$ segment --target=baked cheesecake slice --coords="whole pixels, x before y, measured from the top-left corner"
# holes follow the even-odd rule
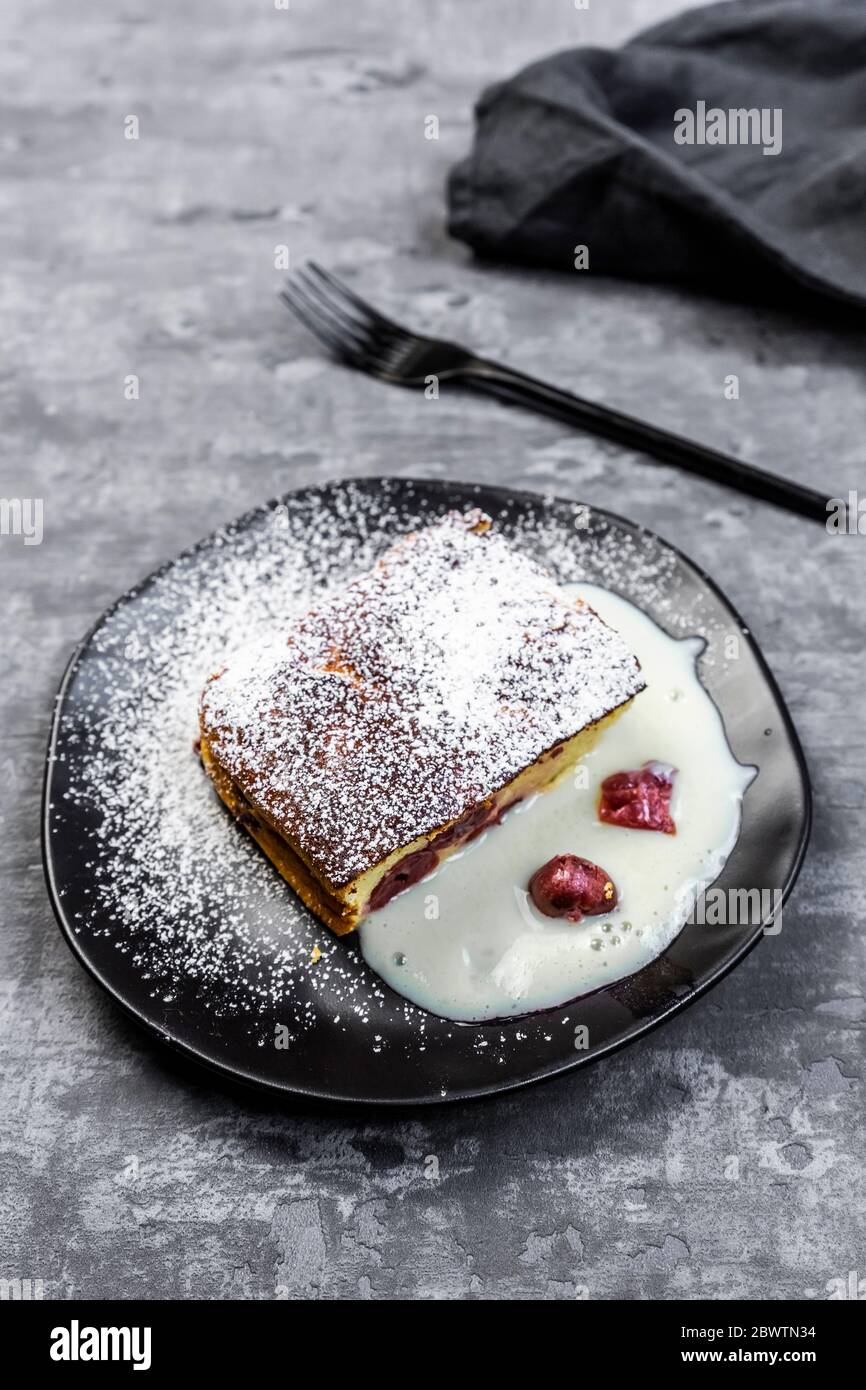
[[[514,803],[547,789],[564,776],[644,687],[638,662],[621,638],[588,606],[565,595],[545,571],[496,532],[484,512],[451,513],[425,529],[399,538],[372,569],[350,582],[296,621],[288,635],[268,647],[243,652],[208,679],[200,703],[201,757],[220,797],[310,909],[337,934],[345,933],[502,817]]]

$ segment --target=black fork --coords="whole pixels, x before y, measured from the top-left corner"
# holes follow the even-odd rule
[[[312,261],[287,280],[280,297],[320,341],[345,363],[387,381],[409,387],[427,387],[432,380],[456,380],[467,387],[546,414],[722,484],[826,524],[831,496],[759,469],[730,456],[481,357],[455,343],[414,333],[380,313],[342,282]]]

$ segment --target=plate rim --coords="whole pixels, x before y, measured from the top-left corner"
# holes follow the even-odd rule
[[[284,504],[293,497],[355,486],[365,490],[378,486],[414,487],[447,495],[450,490],[472,490],[512,503],[580,508],[632,533],[652,538],[702,581],[736,621],[779,710],[794,757],[803,796],[803,815],[789,873],[781,889],[781,906],[786,903],[799,876],[811,836],[813,813],[811,778],[802,745],[784,696],[749,626],[716,581],[675,544],[652,529],[608,509],[573,498],[492,483],[384,475],[351,475],[303,485],[261,502],[219,526],[162,563],[120,594],[106,607],[72,649],[55,695],[43,775],[40,817],[41,856],[48,898],[61,934],[76,960],[136,1025],[180,1057],[214,1075],[270,1097],[338,1107],[402,1110],[480,1100],[525,1089],[593,1064],[638,1041],[698,1000],[736,967],[756,946],[774,915],[755,925],[750,935],[683,997],[674,999],[657,1013],[634,1022],[625,1034],[589,1051],[560,1059],[535,1074],[442,1094],[424,1094],[413,1098],[366,1096],[265,1079],[231,1062],[218,1060],[166,1031],[137,1011],[87,956],[65,912],[55,877],[50,844],[51,791],[61,716],[68,690],[81,658],[101,628],[119,608],[148,589],[175,566],[206,549],[220,533],[240,531],[255,518]],[[502,1026],[493,1020],[472,1027]]]

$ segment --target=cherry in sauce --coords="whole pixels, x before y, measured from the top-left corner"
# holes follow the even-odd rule
[[[572,922],[580,922],[585,915],[600,915],[613,910],[617,906],[618,896],[616,886],[604,869],[588,860],[572,854],[557,855],[536,871],[530,881],[529,891],[536,908],[546,916],[564,918]]]
[[[655,831],[676,835],[676,826],[670,812],[670,802],[676,769],[667,764],[650,761],[638,769],[616,772],[602,782],[598,813],[600,821],[628,828]]]

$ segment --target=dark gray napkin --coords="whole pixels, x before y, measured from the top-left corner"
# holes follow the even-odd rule
[[[472,154],[452,171],[449,185],[450,231],[485,256],[573,271],[576,246],[587,246],[590,272],[636,279],[690,282],[736,298],[866,307],[866,0],[738,0],[691,11],[645,32],[618,51],[587,48],[561,52],[485,91],[476,107],[477,127]],[[781,150],[765,155],[761,143],[676,143],[675,129],[688,130],[678,110],[700,111],[701,101],[707,110],[781,109]]]

